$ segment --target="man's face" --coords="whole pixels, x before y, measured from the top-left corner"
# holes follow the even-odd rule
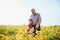
[[[35,13],[36,15],[35,10],[31,10],[32,14],[35,15]]]

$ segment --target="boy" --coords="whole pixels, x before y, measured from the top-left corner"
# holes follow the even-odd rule
[[[30,30],[32,27],[33,22],[32,19],[29,19],[28,30],[27,31],[29,35],[30,31]]]

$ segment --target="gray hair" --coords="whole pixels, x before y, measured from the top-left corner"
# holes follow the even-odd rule
[[[33,9],[30,10],[33,11],[34,10],[35,11],[34,7]]]

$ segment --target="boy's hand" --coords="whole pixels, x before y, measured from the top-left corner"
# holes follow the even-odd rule
[[[37,24],[36,27],[37,28],[40,26]]]

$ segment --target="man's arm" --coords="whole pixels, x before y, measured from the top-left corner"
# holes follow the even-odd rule
[[[37,22],[37,25],[40,25],[41,23],[41,18],[39,18]]]
[[[40,14],[36,24],[36,28],[38,28],[38,27],[41,23],[42,20]]]

